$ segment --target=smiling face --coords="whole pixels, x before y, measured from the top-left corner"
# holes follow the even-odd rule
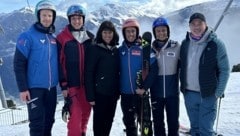
[[[71,25],[75,28],[73,29],[80,29],[83,25],[83,17],[78,15],[74,15],[70,17],[70,21]]]
[[[53,11],[51,10],[46,9],[42,9],[40,12],[40,23],[45,27],[49,27],[53,22]]]
[[[195,36],[203,36],[201,35],[205,32],[207,25],[205,24],[207,23],[199,19],[194,19],[189,25],[191,33]]]
[[[134,42],[137,37],[137,31],[136,27],[127,27],[124,32],[126,37],[127,41],[132,42]]]
[[[114,33],[113,35],[113,31],[109,30],[103,30],[102,33],[102,38],[104,41],[105,42],[108,44],[110,44],[111,40],[112,41]]]
[[[156,38],[157,39],[162,41],[167,39],[168,37],[168,31],[167,26],[159,26],[154,29],[155,30]]]

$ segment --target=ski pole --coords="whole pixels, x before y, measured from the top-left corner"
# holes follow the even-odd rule
[[[222,97],[220,97],[219,99],[218,110],[217,108],[217,113],[216,126],[216,130],[215,131],[217,135],[218,131],[217,133],[218,129],[217,131],[218,128],[218,124],[220,111],[221,101]]]
[[[0,33],[4,33],[3,34],[5,33],[3,28],[2,27],[0,23]]]
[[[222,21],[224,17],[227,13],[227,12],[233,1],[234,0],[230,0],[224,10],[217,23],[214,28],[214,30],[215,32]]]

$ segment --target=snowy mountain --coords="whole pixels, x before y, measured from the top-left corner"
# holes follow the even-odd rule
[[[58,15],[56,21],[56,35],[67,23],[65,12],[68,6],[73,3],[80,3],[92,9],[88,12],[86,20],[86,28],[95,33],[98,27],[102,21],[106,20],[110,20],[114,23],[118,30],[120,37],[121,35],[121,25],[124,19],[131,17],[136,17],[139,21],[141,25],[141,33],[152,30],[151,26],[154,19],[161,15],[162,8],[168,10],[165,3],[165,7],[159,3],[154,3],[150,1],[152,0],[141,2],[126,2],[126,0],[116,1],[103,5],[100,3],[96,3],[86,2],[82,0],[66,0],[59,3],[58,8]],[[28,29],[35,19],[33,9],[25,8],[21,8],[23,9],[13,11],[13,12],[5,14],[0,14],[0,23],[5,32],[4,34],[0,33],[1,40],[0,41],[0,57],[2,57],[4,61],[4,65],[0,67],[0,73],[5,91],[7,96],[18,97],[18,93],[13,72],[13,67],[12,63],[13,55],[15,48],[15,43],[17,38],[20,33]],[[213,27],[227,4],[228,0],[217,0],[219,1],[208,2],[200,4],[189,6],[183,9],[168,13],[163,15],[168,18],[171,29],[171,38],[180,42],[185,36],[186,32],[188,29],[188,20],[190,15],[194,12],[203,12],[206,16],[209,26]],[[229,55],[231,65],[239,63],[240,57],[238,43],[240,43],[239,35],[240,27],[239,23],[240,21],[240,1],[234,1],[228,13],[217,31],[218,35],[226,44]],[[173,4],[170,1],[169,4]]]

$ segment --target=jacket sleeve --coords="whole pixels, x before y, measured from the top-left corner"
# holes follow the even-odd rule
[[[58,67],[59,75],[59,79],[61,90],[67,90],[67,83],[66,76],[65,78],[63,67],[64,67],[63,60],[64,62],[63,55],[64,55],[62,49],[63,51],[61,43],[57,40],[58,54]]]
[[[150,66],[150,68],[149,73],[144,82],[144,89],[147,91],[150,87],[151,89],[151,87],[155,80],[158,74],[158,64],[156,58]]]
[[[87,102],[88,101],[90,102],[95,101],[95,85],[96,83],[95,78],[95,74],[97,69],[96,66],[97,68],[98,58],[97,52],[95,46],[95,45],[93,46],[88,46],[90,47],[86,48],[85,59],[85,77],[84,75],[85,81],[84,80],[85,86]]]
[[[229,77],[230,71],[230,69],[228,57],[225,47],[224,43],[219,40],[218,44],[217,57],[218,76],[218,84],[216,90],[216,94],[215,92],[216,97],[222,97],[224,93]]]
[[[25,33],[23,34],[21,34],[18,39],[16,45],[16,49],[14,54],[14,58],[13,62],[15,75],[17,84],[20,92],[22,92],[26,90],[28,90],[28,86],[27,71],[28,55],[30,51],[30,44],[31,44],[29,39]]]

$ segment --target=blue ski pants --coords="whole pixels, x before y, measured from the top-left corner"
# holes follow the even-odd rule
[[[190,131],[192,136],[214,136],[214,132],[213,128],[215,119],[216,119],[217,107],[217,99],[215,95],[203,98],[201,96],[200,92],[192,91],[187,90],[185,94],[184,93],[185,104],[188,116],[190,121],[191,129]]]

